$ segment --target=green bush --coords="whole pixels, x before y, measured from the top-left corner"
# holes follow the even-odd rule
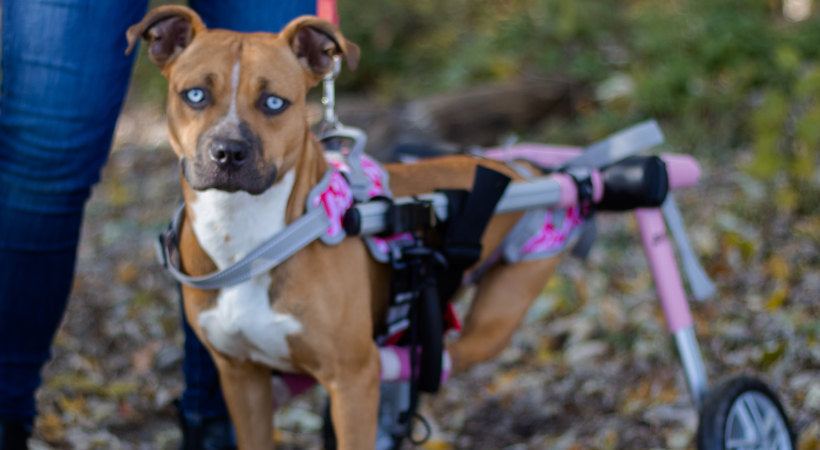
[[[817,172],[820,132],[820,21],[815,16],[796,24],[783,19],[773,2],[761,0],[679,0],[664,2],[641,0],[614,2],[607,0],[566,1],[562,0],[464,0],[432,1],[363,0],[356,2],[340,2],[342,26],[348,36],[363,47],[361,70],[344,76],[347,89],[372,92],[392,102],[451,89],[464,89],[476,83],[515,77],[523,73],[547,76],[556,72],[579,79],[595,90],[625,82],[626,90],[615,98],[595,98],[580,107],[576,116],[551,122],[539,130],[531,130],[535,137],[566,142],[588,142],[649,116],[661,120],[673,147],[721,163],[732,161],[739,150],[751,152],[750,162],[742,169],[765,185],[778,206],[786,211],[817,212],[818,177]]]

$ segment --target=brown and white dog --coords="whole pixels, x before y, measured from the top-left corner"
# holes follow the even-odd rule
[[[129,52],[140,38],[146,39],[150,58],[169,81],[167,113],[171,146],[179,157],[186,212],[179,243],[182,270],[190,275],[202,275],[229,266],[304,213],[308,194],[327,170],[322,146],[309,129],[306,94],[331,68],[333,55],[344,54],[352,68],[358,61],[359,48],[346,40],[335,26],[319,18],[306,16],[295,19],[278,34],[234,32],[207,28],[196,13],[183,6],[165,6],[150,11],[143,20],[128,30]],[[372,260],[361,238],[349,237],[336,246],[314,242],[266,274],[228,288],[205,291],[183,285],[184,310],[187,320],[214,357],[240,448],[257,449],[273,447],[271,370],[309,374],[329,391],[332,417],[340,449],[372,449],[376,438],[380,360],[374,336],[382,328],[389,299],[390,267]],[[531,303],[555,269],[558,258],[494,265],[480,280],[460,337],[447,346],[455,373],[494,356],[504,348]],[[392,193],[397,197],[445,189],[470,189],[478,162],[516,178],[513,172],[500,163],[463,156],[387,166]],[[484,260],[521,216],[510,214],[492,218],[482,240]]]

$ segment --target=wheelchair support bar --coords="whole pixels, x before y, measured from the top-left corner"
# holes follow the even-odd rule
[[[495,212],[501,214],[537,208],[555,209],[564,208],[578,204],[578,189],[572,176],[559,173],[550,176],[538,178],[528,181],[510,183],[496,206]],[[388,231],[388,212],[391,208],[390,201],[378,200],[353,205],[344,222],[352,224],[345,229],[348,234],[359,235],[375,235]],[[418,201],[431,201],[438,220],[443,221],[448,220],[447,197],[441,193],[432,193],[415,196],[399,198],[394,201],[395,206]],[[593,199],[599,202],[603,194],[602,178],[596,169],[590,172],[594,191]]]

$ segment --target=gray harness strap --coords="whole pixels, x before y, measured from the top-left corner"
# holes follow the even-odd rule
[[[194,277],[184,274],[175,264],[172,254],[176,253],[177,240],[184,215],[184,208],[180,206],[170,227],[159,239],[159,262],[180,282],[202,290],[218,289],[238,284],[251,278],[269,271],[312,242],[320,238],[328,229],[329,221],[323,208],[312,209],[236,263],[224,269],[204,276]]]
[[[655,120],[648,120],[616,133],[605,139],[588,146],[581,154],[567,162],[563,167],[578,167],[599,169],[619,161],[640,151],[665,142],[663,134]]]
[[[178,209],[168,230],[159,237],[158,250],[159,261],[177,281],[199,289],[208,290],[222,288],[238,284],[272,269],[315,240],[320,239],[327,244],[332,245],[338,243],[346,237],[343,230],[332,236],[327,234],[331,221],[324,208],[313,204],[312,199],[317,198],[330,184],[333,170],[329,169],[309,194],[305,214],[251,252],[238,262],[222,270],[203,276],[193,277],[183,273],[176,262],[178,240],[184,215],[184,205]],[[351,170],[352,182],[348,179],[353,195],[367,196],[367,191],[370,187],[370,181],[365,173],[360,160],[364,143],[364,133],[356,129],[346,127],[329,137],[346,137],[355,139],[354,152],[346,160]]]

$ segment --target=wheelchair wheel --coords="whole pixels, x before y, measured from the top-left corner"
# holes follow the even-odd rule
[[[764,383],[756,378],[741,376],[726,380],[708,393],[700,412],[700,421],[697,433],[697,447],[702,450],[759,449],[775,449],[788,450],[794,448],[794,437],[782,405],[773,391]]]

